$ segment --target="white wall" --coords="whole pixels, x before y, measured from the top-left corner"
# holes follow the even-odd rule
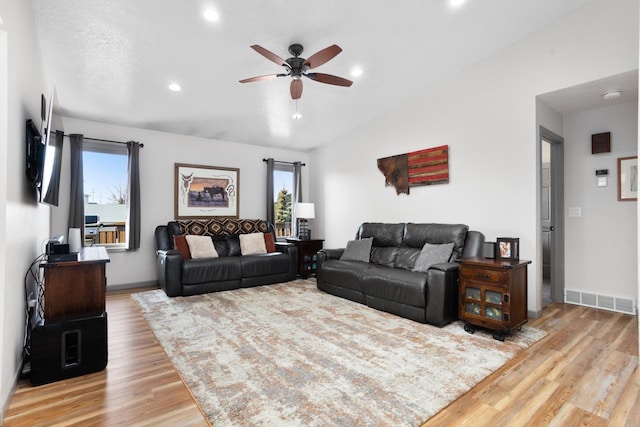
[[[633,299],[637,297],[638,270],[637,257],[637,202],[617,200],[617,158],[637,155],[638,130],[637,125],[638,103],[628,103],[564,116],[565,160],[565,211],[572,207],[581,207],[582,217],[565,217],[565,288]],[[611,152],[592,155],[591,150],[591,134],[611,131]],[[608,187],[597,187],[595,173],[596,169],[609,169]]]
[[[62,117],[65,134],[80,133],[88,137],[120,141],[137,140],[145,145],[140,151],[142,223],[140,250],[133,252],[109,252],[110,262],[107,266],[108,286],[155,283],[157,279],[155,263],[155,252],[154,230],[157,225],[164,224],[174,219],[174,163],[180,163],[239,168],[240,218],[265,218],[266,188],[266,163],[261,159],[272,157],[277,160],[293,162],[298,161],[309,163],[308,153],[200,138]],[[69,170],[69,140],[65,137],[60,203],[57,208],[52,208],[52,234],[67,235]],[[306,166],[303,170],[303,194],[308,194],[308,171]],[[64,93],[57,95],[62,98]]]
[[[325,247],[343,246],[354,234],[358,225],[364,221],[462,222],[484,233],[489,241],[499,236],[519,237],[521,244],[520,257],[534,261],[529,272],[528,309],[535,312],[540,310],[539,248],[536,95],[634,69],[638,67],[638,2],[634,0],[595,0],[583,8],[478,64],[452,76],[379,118],[329,145],[312,152],[313,171],[312,194],[317,204],[316,230],[326,238]],[[410,195],[396,195],[394,189],[384,187],[384,178],[376,166],[376,159],[444,144],[449,145],[450,184],[413,188]]]
[[[48,92],[41,60],[31,2],[22,0],[3,0],[0,4],[0,50],[0,122],[0,200],[0,345],[2,352],[0,363],[0,418],[5,413],[21,364],[21,355],[25,318],[24,314],[25,300],[23,286],[25,272],[31,262],[40,252],[41,243],[48,234],[49,222],[49,208],[36,204],[34,192],[29,188],[25,175],[25,121],[30,118],[39,124],[40,110],[40,95]]]

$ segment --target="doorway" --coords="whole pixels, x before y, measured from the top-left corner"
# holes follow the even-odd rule
[[[564,210],[563,199],[564,177],[563,146],[563,138],[541,126],[540,131],[540,171],[541,183],[540,224],[542,248],[542,308],[553,302],[564,302],[564,227],[563,214]]]

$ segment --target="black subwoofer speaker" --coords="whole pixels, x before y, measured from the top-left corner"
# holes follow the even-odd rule
[[[55,323],[48,323],[34,327],[31,333],[31,369],[30,380],[33,385],[39,385],[103,370],[106,366],[108,358],[107,341],[107,312],[99,315],[77,318]]]

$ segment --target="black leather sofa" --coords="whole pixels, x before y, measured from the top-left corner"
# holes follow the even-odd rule
[[[275,231],[272,224],[259,220],[227,219],[213,220],[195,220],[173,221],[156,227],[155,233],[158,279],[161,287],[169,297],[183,296],[271,284],[294,280],[297,275],[297,248],[293,245],[275,242],[276,252],[250,255],[241,255],[239,239],[239,235],[260,232],[273,234],[275,239]],[[219,256],[214,258],[184,259],[183,254],[174,247],[174,235],[189,234],[211,236],[216,250]]]
[[[441,327],[457,319],[458,315],[458,266],[455,259],[482,256],[484,234],[469,230],[468,226],[460,224],[422,224],[404,223],[396,224],[374,223],[363,223],[356,234],[355,240],[373,238],[368,262],[340,259],[345,249],[322,249],[318,255],[317,287],[326,292],[416,321]],[[425,243],[436,245],[454,243],[451,255],[446,262],[434,264],[424,272],[413,271]]]

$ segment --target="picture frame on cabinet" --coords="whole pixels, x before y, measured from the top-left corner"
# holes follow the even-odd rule
[[[501,260],[519,260],[519,238],[501,237],[496,239],[496,259]]]

